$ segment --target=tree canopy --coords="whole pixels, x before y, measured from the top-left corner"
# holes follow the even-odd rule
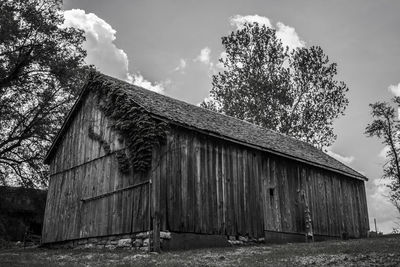
[[[63,14],[59,11],[60,6],[59,1],[49,0],[5,0],[0,2],[0,150],[0,184],[16,184],[26,186],[45,186],[47,181],[47,172],[42,160],[53,138],[72,102],[76,97],[78,88],[85,74],[83,62],[86,54],[82,46],[84,36],[82,31],[72,28],[67,28],[62,26],[64,19]]]
[[[321,47],[313,46],[308,48],[302,47],[291,51],[277,38],[275,30],[262,25],[254,24],[246,24],[241,28],[222,38],[222,42],[226,56],[219,60],[223,66],[223,71],[213,76],[212,87],[209,98],[202,102],[201,106],[268,128],[309,143],[321,149],[332,144],[336,137],[333,131],[333,121],[345,112],[348,102],[346,95],[348,89],[345,83],[336,80],[337,70],[337,63],[331,63]]]

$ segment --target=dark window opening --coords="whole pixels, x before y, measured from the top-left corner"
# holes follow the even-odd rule
[[[274,188],[269,188],[270,201],[272,202],[274,197]]]

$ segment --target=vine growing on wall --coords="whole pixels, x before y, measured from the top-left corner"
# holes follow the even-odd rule
[[[167,123],[154,119],[149,112],[135,102],[132,98],[131,93],[129,88],[125,88],[123,84],[118,84],[96,73],[92,73],[90,79],[90,89],[96,94],[98,101],[98,105],[101,111],[104,112],[105,116],[113,122],[112,128],[122,135],[125,139],[126,149],[117,152],[116,154],[120,170],[125,173],[129,172],[131,166],[134,171],[141,172],[145,172],[150,169],[152,158],[152,153],[154,146],[158,146],[165,141],[168,128]],[[103,142],[103,148],[106,143]]]
[[[95,133],[92,125],[89,125],[88,130],[88,134],[89,138],[95,141],[99,142],[100,146],[103,147],[104,150],[106,154],[110,154],[111,152],[111,150],[110,146],[104,138],[99,134]]]

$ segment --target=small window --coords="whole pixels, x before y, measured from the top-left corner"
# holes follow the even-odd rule
[[[270,201],[272,202],[274,198],[274,188],[269,188]]]

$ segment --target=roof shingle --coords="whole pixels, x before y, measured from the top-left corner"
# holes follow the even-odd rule
[[[367,180],[366,177],[349,167],[309,144],[259,126],[228,116],[218,113],[160,94],[133,85],[105,75],[98,74],[96,78],[104,79],[115,88],[125,91],[132,99],[136,103],[144,108],[149,112],[157,116],[178,124],[203,131],[247,144],[290,158],[295,159],[345,174],[355,178]],[[55,141],[55,143],[62,133],[64,126]],[[48,154],[49,156],[54,145],[54,143]]]
[[[166,119],[201,130],[213,133],[280,153],[341,171],[356,177],[365,178],[364,176],[318,149],[309,144],[284,135],[276,132],[235,118],[218,113],[160,94],[141,88],[113,78],[108,78],[115,82],[122,90],[126,90],[135,102],[142,106],[150,112]]]

